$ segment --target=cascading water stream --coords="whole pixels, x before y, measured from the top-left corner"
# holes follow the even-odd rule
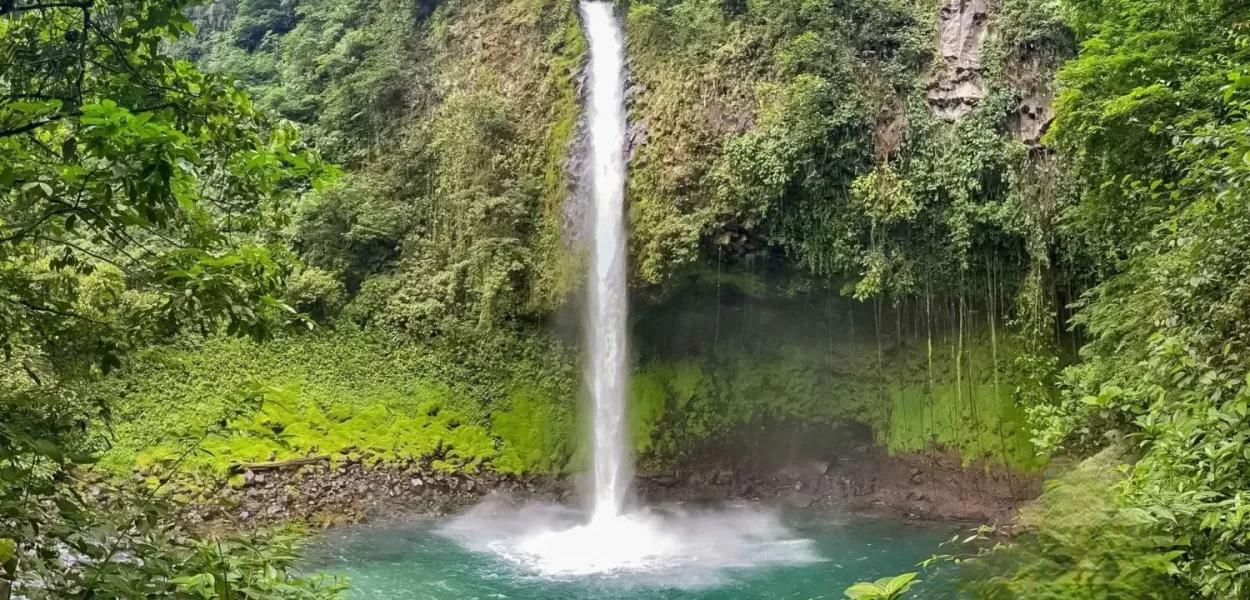
[[[588,353],[586,376],[593,403],[593,490],[589,520],[564,508],[538,505],[499,513],[489,503],[453,521],[443,530],[470,548],[493,553],[550,578],[629,572],[654,576],[653,583],[666,586],[701,586],[717,581],[719,571],[730,568],[815,561],[808,540],[791,539],[775,514],[742,507],[698,514],[682,510],[624,512],[624,505],[632,474],[625,429],[625,405],[629,368],[628,356],[627,283],[624,202],[626,178],[626,112],[624,98],[624,39],[611,2],[585,0],[578,5],[590,47],[588,104],[592,202],[591,255],[585,323]]]
[[[581,2],[580,8],[590,48],[590,69],[589,122],[591,157],[593,236],[586,323],[587,345],[590,353],[586,369],[594,406],[593,427],[593,520],[613,519],[621,514],[631,471],[626,458],[624,402],[628,369],[626,254],[624,215],[626,121],[623,84],[624,54],[622,34],[613,14],[613,5],[606,2]]]

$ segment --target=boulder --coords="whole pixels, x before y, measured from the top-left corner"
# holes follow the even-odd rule
[[[814,503],[814,496],[809,493],[799,491],[795,491],[786,495],[785,499],[785,503],[790,506],[800,508],[808,508]]]

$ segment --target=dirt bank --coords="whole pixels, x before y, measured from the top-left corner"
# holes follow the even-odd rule
[[[747,468],[710,464],[666,474],[639,478],[639,495],[649,502],[698,501],[741,499],[806,508],[810,507],[851,510],[883,510],[917,518],[970,520],[979,522],[1005,524],[1011,520],[1020,506],[1040,494],[1040,478],[1012,474],[1007,468],[982,465],[963,466],[957,456],[940,452],[891,456],[874,449],[861,448],[853,453],[826,460],[812,459],[794,462],[778,468]]]
[[[244,470],[241,483],[233,485],[223,482],[214,489],[205,490],[196,497],[190,507],[191,519],[199,521],[232,521],[244,526],[298,520],[317,526],[350,523],[401,512],[440,516],[464,510],[491,493],[502,492],[520,500],[567,501],[572,497],[572,486],[562,478],[535,476],[503,476],[491,473],[447,473],[419,463],[368,465],[358,461],[347,461],[332,465],[326,460],[287,468]]]
[[[665,473],[652,473],[636,478],[637,496],[641,502],[652,503],[746,500],[802,508],[887,511],[915,518],[967,520],[1002,524],[1011,520],[1017,508],[1040,492],[1040,480],[1009,473],[1005,468],[976,465],[964,468],[955,456],[939,452],[893,456],[863,446],[832,458],[789,461],[785,464],[724,464],[706,460]],[[245,470],[241,481],[198,492],[191,507],[192,519],[208,521],[235,521],[245,526],[297,519],[319,526],[358,521],[401,512],[437,515],[453,514],[477,503],[490,493],[501,492],[518,501],[539,500],[576,503],[574,477],[504,476],[488,473],[445,473],[418,463],[372,466],[356,461],[331,465],[327,460],[287,467]]]

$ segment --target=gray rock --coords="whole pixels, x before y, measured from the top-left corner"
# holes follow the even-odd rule
[[[982,42],[985,36],[988,17],[988,0],[944,0],[940,11],[939,24],[940,32],[938,49],[941,57],[941,67],[928,83],[928,101],[935,114],[946,120],[956,120],[968,114],[984,96],[981,73]]]
[[[1017,107],[1008,116],[1008,127],[1015,136],[1031,148],[1041,147],[1041,139],[1053,119],[1052,103],[1055,95],[1053,74],[1053,66],[1048,63],[1046,57],[1026,54],[1015,59],[1007,65],[1006,74],[1019,94]]]
[[[656,484],[663,487],[672,487],[678,484],[679,482],[678,478],[673,476],[659,476],[651,479]],[[531,490],[532,492],[532,485]]]
[[[814,501],[813,495],[809,493],[795,491],[797,492],[792,492],[785,497],[785,502],[787,505],[799,508],[806,508],[811,506]]]

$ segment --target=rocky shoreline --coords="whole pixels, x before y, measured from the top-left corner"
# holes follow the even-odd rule
[[[723,468],[689,472],[684,478],[669,476],[640,478],[639,495],[648,502],[747,500],[799,508],[886,512],[917,519],[974,521],[989,524],[1005,524],[1011,521],[1020,507],[1041,492],[1040,478],[1013,473],[1008,468],[983,465],[963,466],[957,456],[941,452],[892,456],[872,450],[862,450],[860,456],[842,457],[836,460],[813,460],[787,466],[774,471],[745,471]]]
[[[890,456],[874,449],[867,449],[831,460],[804,460],[776,469],[735,469],[730,465],[702,464],[665,473],[640,475],[634,482],[640,502],[651,504],[742,500],[807,509],[887,512],[914,519],[965,520],[991,524],[1008,524],[1020,506],[1040,493],[1040,478],[1011,473],[1007,468],[978,465],[964,467],[954,455],[939,452]],[[210,523],[224,521],[247,527],[296,520],[318,527],[382,518],[400,513],[442,516],[463,511],[492,494],[503,494],[517,502],[536,501],[573,502],[577,496],[574,477],[508,476],[491,473],[446,473],[417,462],[373,465],[345,459],[332,465],[328,459],[314,459],[279,468],[245,469],[234,484],[223,482],[194,496],[188,512],[193,520]]]

